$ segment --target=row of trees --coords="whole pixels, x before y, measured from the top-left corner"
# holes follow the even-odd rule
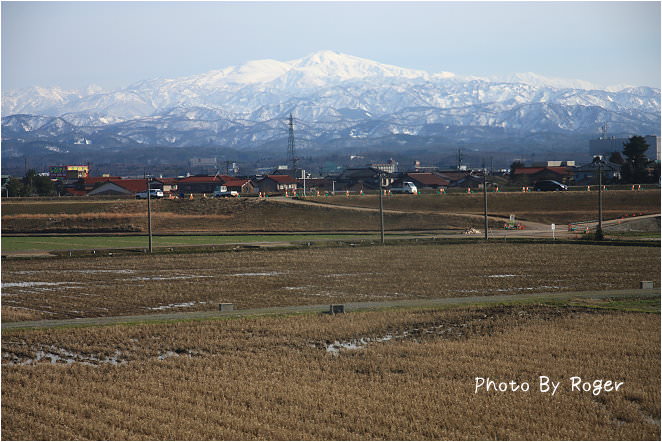
[[[40,176],[34,169],[30,169],[23,178],[12,178],[7,182],[6,187],[7,196],[12,197],[41,196],[53,196],[57,194],[57,190],[55,185],[51,179],[47,176]]]

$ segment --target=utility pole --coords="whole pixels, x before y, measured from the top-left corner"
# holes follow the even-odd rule
[[[487,240],[488,238],[488,219],[487,215],[488,211],[487,202],[487,182],[486,178],[487,176],[487,172],[485,168],[483,170],[483,188],[484,210],[484,239]]]
[[[603,161],[601,156],[595,156],[593,160],[593,165],[597,166],[598,176],[598,225],[595,234],[595,239],[600,240],[604,239],[602,227],[603,215],[603,208],[602,185],[602,169]]]
[[[149,253],[151,254],[153,250],[152,234],[151,211],[151,187],[150,183],[152,178],[150,176],[147,180],[147,192],[148,214],[148,223]]]
[[[383,205],[383,173],[379,173],[379,193],[380,215],[380,232],[381,244],[384,245],[385,243],[384,232],[384,228]]]
[[[603,208],[602,185],[602,159],[598,163],[598,176],[599,174],[598,181],[599,186],[598,193],[599,203],[598,205],[599,211],[598,228],[596,232],[596,239],[601,240],[603,239],[602,220],[603,222]]]
[[[303,196],[306,197],[306,174],[305,170],[302,170],[302,176],[304,188],[303,189]]]

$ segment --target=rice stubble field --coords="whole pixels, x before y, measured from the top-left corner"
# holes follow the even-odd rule
[[[175,311],[196,311],[216,309],[219,302],[233,303],[240,309],[266,307],[350,302],[440,298],[637,288],[641,280],[653,280],[658,288],[660,281],[659,247],[605,246],[578,244],[543,244],[478,243],[474,244],[420,244],[361,247],[311,248],[285,250],[256,250],[236,252],[134,256],[94,257],[40,260],[8,260],[3,263],[2,284],[2,321],[150,314]]]
[[[658,313],[636,313],[557,305],[513,305],[436,310],[383,311],[336,315],[245,318],[228,320],[2,332],[2,432],[5,439],[300,440],[407,440],[478,439],[657,440],[660,436],[660,329]],[[529,391],[476,391],[476,377],[530,384]],[[619,391],[576,391],[569,380],[574,376],[590,382],[609,379],[623,383]],[[554,395],[539,390],[540,375],[561,383]]]
[[[226,318],[212,320],[133,323],[123,325],[2,330],[2,431],[4,439],[259,440],[394,440],[481,439],[656,440],[660,439],[660,300],[600,300],[438,308],[412,308],[330,315],[316,314]],[[62,258],[42,260],[2,260],[2,321],[6,322],[213,310],[220,301],[234,303],[238,308],[480,296],[526,294],[636,288],[643,279],[660,286],[660,247],[569,244],[472,243],[468,244],[421,244],[130,256]],[[476,377],[530,386],[529,391],[478,391]],[[573,376],[588,382],[622,382],[619,391],[578,391],[571,386]],[[560,385],[554,394],[539,391],[541,375]]]

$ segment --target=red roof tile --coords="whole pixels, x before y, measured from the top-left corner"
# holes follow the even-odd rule
[[[449,181],[445,180],[442,178],[432,173],[408,173],[407,176],[412,179],[417,181],[425,185],[439,185],[444,186],[449,184]]]
[[[288,175],[269,175],[266,177],[280,184],[296,184],[298,180]]]
[[[87,191],[79,190],[70,188],[66,188],[65,187],[64,192],[69,194],[73,196],[83,196],[87,194]]]
[[[243,186],[247,183],[251,181],[247,179],[233,179],[231,180],[227,180],[223,182],[223,186],[224,185],[228,187],[239,187]]]
[[[132,192],[136,193],[146,191],[147,187],[147,179],[123,179],[121,180],[111,180],[110,182],[114,184],[124,188]]]
[[[450,181],[458,181],[471,175],[470,174],[470,173],[466,171],[447,171],[443,172],[439,172],[436,174],[442,178],[442,179],[446,179]]]
[[[177,178],[157,178],[153,180],[161,183],[170,185],[177,184],[178,180]]]

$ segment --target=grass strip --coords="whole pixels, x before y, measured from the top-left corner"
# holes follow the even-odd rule
[[[611,290],[603,292],[568,292],[521,295],[504,295],[455,298],[417,299],[382,302],[355,302],[345,303],[345,310],[349,312],[399,310],[444,309],[465,306],[483,307],[498,304],[510,305],[519,304],[545,303],[599,308],[602,300],[604,307],[612,310],[660,312],[660,289],[629,289],[627,290]],[[162,323],[198,321],[265,316],[285,316],[313,314],[320,314],[328,311],[328,305],[314,305],[257,308],[227,312],[214,311],[186,312],[146,315],[56,320],[29,321],[2,323],[2,331],[44,328],[69,328]]]

